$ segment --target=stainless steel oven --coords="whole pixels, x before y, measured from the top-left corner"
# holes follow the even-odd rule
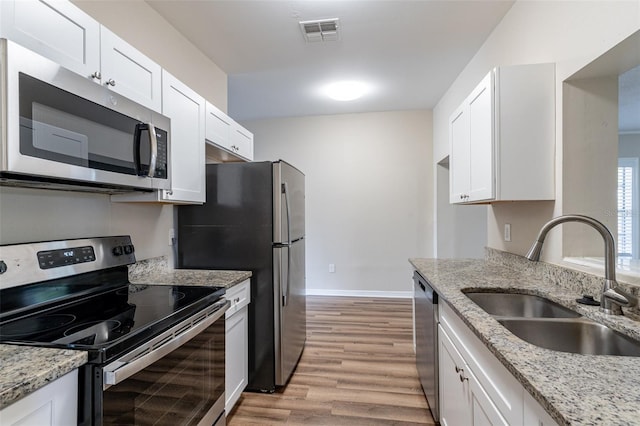
[[[225,418],[221,414],[224,410],[225,396],[225,312],[228,302],[221,301],[161,334],[150,341],[104,366],[95,366],[95,377],[102,376],[102,381],[97,380],[95,386],[103,389],[93,389],[102,403],[102,420],[104,425],[190,425],[225,425]]]
[[[2,114],[0,124],[2,147],[0,151],[0,178],[2,183],[26,186],[45,186],[49,188],[92,188],[96,191],[116,192],[135,190],[151,191],[155,189],[170,189],[170,119],[115,93],[100,85],[14,43],[3,39],[0,43],[0,110]]]
[[[81,425],[225,425],[225,313],[230,303],[224,299],[224,288],[177,285],[129,284],[127,265],[135,262],[134,248],[128,236],[121,236],[0,246],[0,343],[86,350],[90,362],[79,369],[79,397],[77,423]]]

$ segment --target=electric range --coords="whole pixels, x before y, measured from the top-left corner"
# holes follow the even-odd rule
[[[135,249],[129,236],[117,236],[0,246],[0,343],[82,350],[88,353],[90,362],[79,370],[78,424],[87,425],[117,424],[165,424],[169,425],[224,424],[224,314],[229,304],[224,298],[224,288],[177,285],[129,284],[127,265],[135,263]]]

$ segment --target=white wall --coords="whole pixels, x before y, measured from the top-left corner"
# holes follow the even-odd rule
[[[107,235],[130,234],[136,247],[137,260],[171,254],[168,243],[169,230],[173,227],[173,207],[169,205],[120,203],[111,203],[108,195],[0,187],[0,244],[10,244],[40,240],[61,239]],[[223,110],[227,109],[227,78],[224,72],[200,52],[143,1],[74,1],[74,3],[169,71]]]
[[[290,118],[244,122],[245,126],[255,134],[255,160],[274,160],[282,158],[302,170],[306,174],[307,288],[312,293],[337,294],[364,294],[368,292],[411,292],[412,286],[408,257],[433,257],[433,218],[431,120],[431,111],[407,111]],[[335,273],[328,273],[330,263],[335,264]]]
[[[523,255],[535,237],[540,226],[551,217],[562,213],[562,192],[571,188],[562,188],[562,82],[591,61],[640,28],[640,1],[522,1],[517,1],[439,102],[434,111],[434,160],[439,161],[448,155],[448,118],[454,109],[489,70],[496,66],[526,63],[556,62],[556,202],[506,203],[488,206],[487,246]],[[550,233],[543,255],[545,259],[558,261],[562,255],[562,240],[557,233]],[[502,242],[502,230],[505,223],[512,223],[512,243]]]

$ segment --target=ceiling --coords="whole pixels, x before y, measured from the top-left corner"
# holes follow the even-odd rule
[[[247,1],[189,0],[146,0],[150,5],[224,71],[228,74],[228,112],[236,121],[280,117],[433,108],[513,4],[511,0],[488,1],[434,0],[343,0],[339,1],[323,0],[296,1],[274,0]],[[361,99],[345,102],[333,101],[322,95],[319,89],[325,84],[335,80],[363,80],[371,86],[371,91]],[[305,42],[298,21],[339,18],[340,40],[315,43]]]

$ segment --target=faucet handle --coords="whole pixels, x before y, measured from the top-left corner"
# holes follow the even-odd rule
[[[637,298],[619,288],[610,288],[603,292],[603,297],[608,299],[617,304],[621,306],[628,307],[635,306],[638,302]]]

